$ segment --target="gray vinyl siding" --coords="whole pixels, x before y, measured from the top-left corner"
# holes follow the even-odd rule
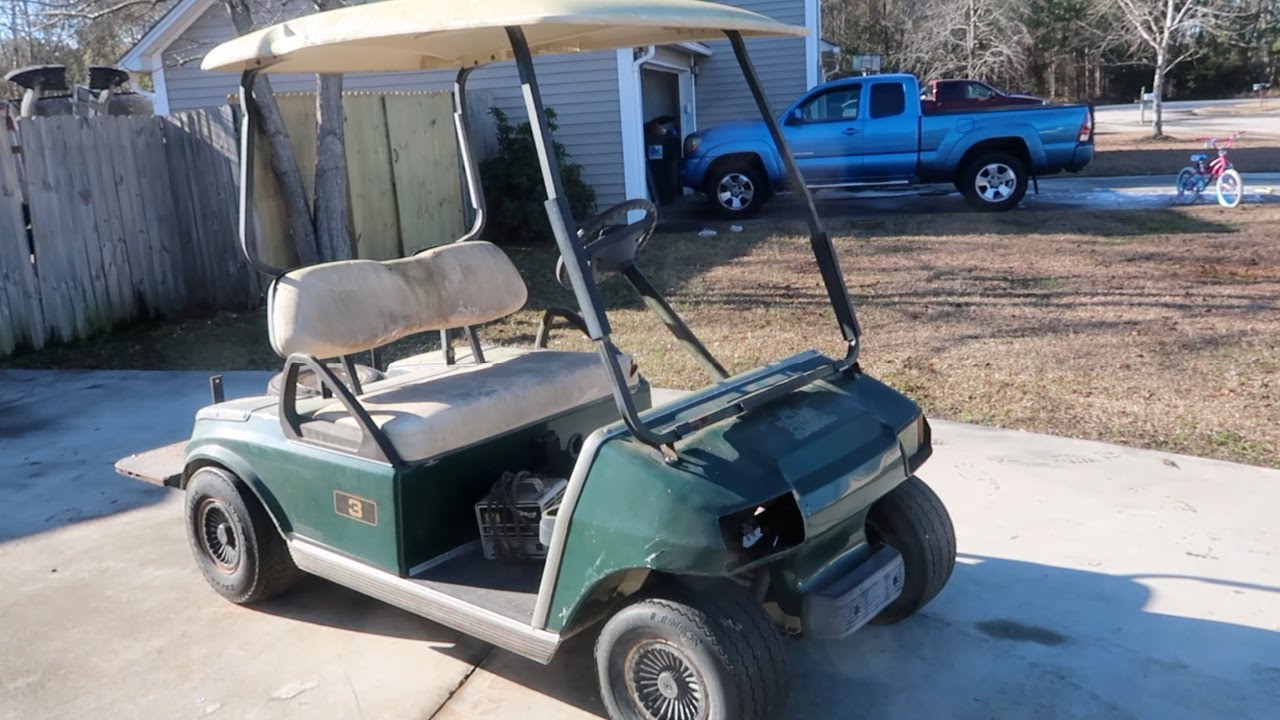
[[[698,58],[698,74],[696,78],[697,120],[699,128],[707,128],[727,120],[759,118],[758,111],[743,78],[730,44],[726,40],[705,43],[714,51],[711,57]],[[772,108],[777,115],[807,89],[805,47],[805,38],[760,38],[745,40],[753,64]],[[728,4],[763,14],[782,23],[801,26],[805,24],[805,0],[728,0]]]
[[[583,165],[584,179],[594,187],[601,208],[625,199],[616,52],[610,51],[572,55],[551,56],[534,60],[544,103],[557,112],[559,127],[556,137],[568,150],[573,161]],[[229,19],[221,4],[215,4],[184,32],[165,54],[165,78],[171,112],[224,104],[237,87],[237,75],[200,71],[199,58],[215,45],[235,36]],[[478,69],[468,81],[468,91],[488,93],[493,104],[517,120],[526,116],[514,64],[503,63]],[[412,91],[452,89],[455,71],[433,71],[413,73],[347,75],[344,85],[347,90]],[[314,91],[314,76],[276,75],[271,78],[276,93]]]

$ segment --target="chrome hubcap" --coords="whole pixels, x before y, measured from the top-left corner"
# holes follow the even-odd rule
[[[238,567],[241,555],[241,544],[225,508],[215,500],[210,498],[203,501],[198,510],[198,523],[202,547],[206,554],[220,571],[229,574],[233,573]]]
[[[692,663],[680,649],[666,641],[652,640],[639,644],[628,653],[625,664],[625,675],[627,690],[634,706],[642,712],[646,720],[700,720],[706,717],[707,711],[702,679]]]
[[[720,180],[717,187],[717,198],[723,207],[735,210],[740,210],[752,202],[755,190],[752,181],[746,175],[739,173],[729,173]]]
[[[992,163],[983,167],[977,174],[975,181],[975,189],[982,198],[989,202],[999,202],[1005,200],[1013,194],[1017,184],[1017,175],[1011,167],[1002,163]]]

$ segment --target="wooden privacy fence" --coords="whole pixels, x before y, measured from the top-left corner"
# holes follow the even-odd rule
[[[465,218],[459,155],[453,124],[451,92],[381,93],[344,93],[344,128],[350,203],[349,228],[355,257],[382,260],[400,257],[454,240],[464,232]],[[284,206],[270,167],[265,140],[259,139],[255,152],[255,202],[256,228],[262,254],[275,266],[293,266],[297,261],[286,223]],[[278,94],[276,98],[310,199],[313,195],[316,158],[315,98],[313,93]],[[472,135],[484,137],[493,135],[484,108],[469,108]],[[487,102],[487,96],[469,97],[470,101]],[[486,152],[482,142],[477,154]]]
[[[0,153],[0,298],[0,353],[80,338],[139,317],[171,314],[193,306],[228,308],[252,306],[260,295],[259,284],[239,254],[236,242],[236,161],[234,123],[229,107],[160,117],[115,116],[26,118],[17,123],[21,154]]]
[[[39,117],[18,121],[20,155],[0,151],[0,354],[86,337],[137,318],[177,314],[190,308],[241,309],[258,305],[264,280],[249,269],[238,248],[238,127],[234,108],[224,107],[163,116]],[[450,92],[401,94],[360,93],[344,96],[352,236],[357,257],[379,259],[399,257],[458,238],[464,230],[465,217],[459,157],[453,130]],[[297,264],[276,182],[268,166],[265,143],[259,141],[255,170],[255,234],[263,255],[273,266],[291,267]],[[314,96],[300,93],[278,98],[309,194],[313,189],[315,161]],[[488,96],[471,97],[472,133],[484,154],[493,134],[486,110]]]

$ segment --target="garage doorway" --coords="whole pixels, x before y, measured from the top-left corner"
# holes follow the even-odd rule
[[[644,145],[645,173],[647,194],[652,201],[661,205],[668,205],[683,194],[678,179],[678,166],[684,138],[696,129],[693,92],[693,78],[687,54],[669,53],[675,57],[669,59],[659,56],[641,66],[640,74],[640,104],[642,128],[641,140]]]

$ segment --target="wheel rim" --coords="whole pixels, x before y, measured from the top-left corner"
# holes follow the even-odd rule
[[[648,640],[634,646],[626,657],[624,673],[627,692],[633,705],[642,712],[645,720],[701,720],[707,716],[707,706],[703,680],[693,663],[679,647],[662,640]]]
[[[206,555],[220,571],[226,574],[234,573],[241,562],[241,539],[226,508],[214,498],[206,498],[200,503],[197,514],[197,526],[202,548]]]
[[[1195,176],[1193,171],[1183,170],[1179,175],[1177,183],[1177,199],[1185,201],[1194,191]]]
[[[1011,167],[1003,163],[990,163],[979,170],[975,178],[975,189],[980,197],[989,202],[1000,202],[1012,196],[1017,186],[1017,175]]]
[[[721,205],[731,210],[740,210],[748,206],[753,200],[755,191],[753,182],[747,175],[735,172],[723,176],[717,186],[717,198]]]
[[[1233,207],[1239,203],[1241,194],[1240,184],[1235,176],[1228,174],[1224,174],[1218,179],[1217,190],[1220,202],[1227,207]]]

